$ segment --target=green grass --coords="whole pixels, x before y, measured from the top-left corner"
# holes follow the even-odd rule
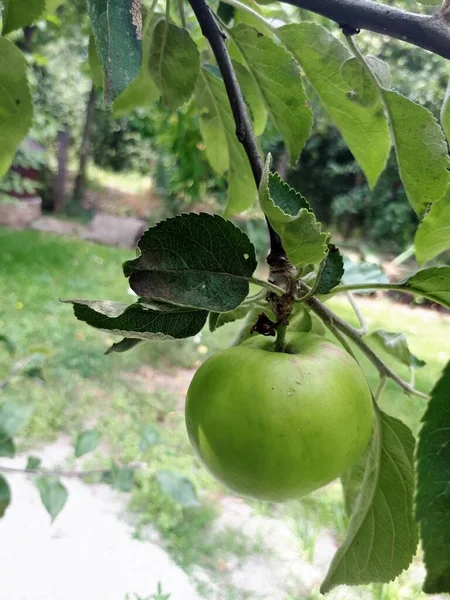
[[[31,231],[9,231],[0,229],[1,271],[0,334],[10,337],[18,347],[12,359],[0,345],[0,380],[5,377],[14,362],[37,352],[45,355],[45,382],[25,377],[14,378],[6,390],[9,398],[34,405],[33,417],[21,440],[21,448],[29,448],[65,433],[73,437],[87,426],[95,426],[102,435],[103,444],[87,461],[93,465],[108,465],[112,457],[122,465],[135,460],[148,464],[147,468],[137,473],[131,504],[139,515],[136,537],[145,535],[145,525],[150,523],[159,529],[164,544],[182,566],[201,565],[224,589],[223,599],[244,600],[246,594],[230,587],[220,570],[220,562],[227,556],[243,557],[265,551],[259,540],[246,540],[240,531],[227,530],[211,537],[210,531],[218,510],[215,498],[226,492],[200,465],[192,453],[185,431],[181,397],[159,388],[149,393],[137,370],[149,365],[172,374],[175,367],[195,367],[207,356],[230,343],[239,324],[226,325],[213,335],[206,330],[194,340],[144,344],[135,352],[105,356],[104,352],[113,341],[110,335],[92,329],[75,319],[70,305],[60,303],[59,298],[90,298],[134,302],[121,271],[121,262],[134,253]],[[416,372],[416,386],[423,391],[429,392],[448,358],[449,318],[424,310],[411,311],[385,300],[378,302],[363,300],[360,305],[372,327],[405,332],[412,351],[427,362],[426,367]],[[324,527],[332,529],[339,540],[343,538],[346,525],[339,484],[335,483],[301,500],[282,505],[251,502],[256,514],[285,520],[297,536],[299,555],[311,561],[318,532]],[[162,468],[186,474],[195,484],[201,498],[201,508],[184,510],[161,493],[155,483],[155,473]],[[381,397],[382,407],[392,415],[402,418],[417,433],[425,405],[425,400],[407,396],[389,381]],[[390,585],[366,590],[373,599],[421,598],[418,587],[404,576]],[[164,442],[143,452],[138,449],[142,424],[156,426]],[[335,298],[329,306],[356,325],[352,310],[345,300]],[[362,357],[362,363],[372,387],[377,383],[376,371]],[[389,362],[405,379],[409,377],[408,369]]]

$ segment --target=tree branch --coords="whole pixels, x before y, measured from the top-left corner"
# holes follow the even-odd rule
[[[430,51],[445,58],[450,60],[450,18],[448,2],[444,2],[442,10],[433,16],[412,13],[387,5],[370,0],[281,0],[281,1],[321,15],[341,25],[345,25],[353,29],[364,29],[405,41]]]
[[[196,16],[203,34],[208,41],[214,54],[225,85],[226,90],[236,126],[236,136],[242,144],[246,152],[257,188],[259,188],[263,169],[263,164],[246,106],[225,42],[225,34],[221,31],[211,10],[204,0],[188,0]],[[271,252],[268,259],[269,265],[271,256],[286,260],[284,250],[280,239],[266,218],[269,231],[271,247]]]

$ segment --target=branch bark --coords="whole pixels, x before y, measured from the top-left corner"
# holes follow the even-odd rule
[[[281,0],[281,1],[323,16],[341,25],[345,25],[352,29],[363,29],[395,38],[412,44],[430,51],[445,58],[450,60],[450,18],[448,2],[446,0],[441,11],[431,16],[412,13],[387,5],[370,0]]]

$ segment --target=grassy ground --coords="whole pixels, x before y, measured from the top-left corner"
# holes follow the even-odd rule
[[[182,406],[186,369],[194,368],[206,356],[229,343],[235,332],[235,325],[226,326],[213,336],[208,332],[185,342],[146,344],[136,352],[104,356],[104,352],[113,340],[108,335],[89,328],[75,319],[70,306],[59,302],[59,298],[86,298],[131,301],[120,264],[133,253],[82,242],[54,237],[31,231],[8,231],[0,229],[2,303],[0,307],[0,334],[10,337],[18,348],[12,359],[0,345],[0,381],[6,376],[15,361],[36,354],[44,361],[44,383],[34,378],[16,377],[7,389],[7,395],[18,402],[31,403],[35,412],[22,440],[22,447],[27,449],[55,438],[63,432],[75,437],[78,431],[94,425],[102,434],[102,446],[89,461],[93,464],[107,464],[112,456],[118,462],[142,461],[150,466],[137,475],[130,503],[139,515],[135,537],[146,537],[146,523],[157,527],[164,543],[179,563],[187,569],[198,564],[222,590],[221,600],[244,600],[249,596],[231,585],[224,564],[229,564],[232,556],[239,560],[266,552],[264,544],[258,537],[250,538],[229,526],[212,536],[210,530],[220,513],[219,501],[226,493],[194,459],[185,434]],[[427,362],[427,367],[417,371],[416,384],[420,390],[429,391],[448,357],[449,318],[423,309],[410,310],[385,300],[375,301],[364,299],[360,304],[372,327],[404,332],[408,337],[412,351]],[[337,539],[342,539],[346,523],[337,483],[305,499],[282,506],[251,502],[253,514],[286,522],[298,539],[298,551],[304,561],[312,561],[317,538],[324,527],[329,528]],[[155,472],[166,469],[187,475],[195,484],[201,496],[201,509],[186,510],[169,501],[155,485]],[[388,383],[380,401],[387,412],[402,418],[417,432],[424,407],[424,400],[406,397],[396,386]],[[370,589],[365,596],[374,600],[419,599],[419,583],[403,578],[400,582]],[[157,427],[164,442],[145,451],[138,449],[143,424]],[[330,304],[344,317],[356,324],[352,311],[344,300],[334,299]],[[377,378],[373,368],[362,358],[371,385],[375,385]],[[301,600],[297,595],[286,596],[285,600]],[[203,582],[205,596],[209,598],[208,585]],[[400,368],[399,372],[406,378],[410,375]],[[173,386],[178,377],[181,383]]]

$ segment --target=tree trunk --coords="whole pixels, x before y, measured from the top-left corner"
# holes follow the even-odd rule
[[[54,203],[54,212],[60,214],[65,211],[65,196],[67,173],[68,152],[70,140],[70,134],[67,126],[66,129],[58,132],[58,172],[55,178],[53,191]]]
[[[95,108],[96,90],[93,84],[90,92],[86,109],[86,116],[81,145],[79,157],[79,167],[77,176],[75,181],[73,195],[73,204],[76,209],[80,210],[82,206],[84,198],[86,178],[86,169],[90,154],[91,146],[91,138],[94,119]]]

